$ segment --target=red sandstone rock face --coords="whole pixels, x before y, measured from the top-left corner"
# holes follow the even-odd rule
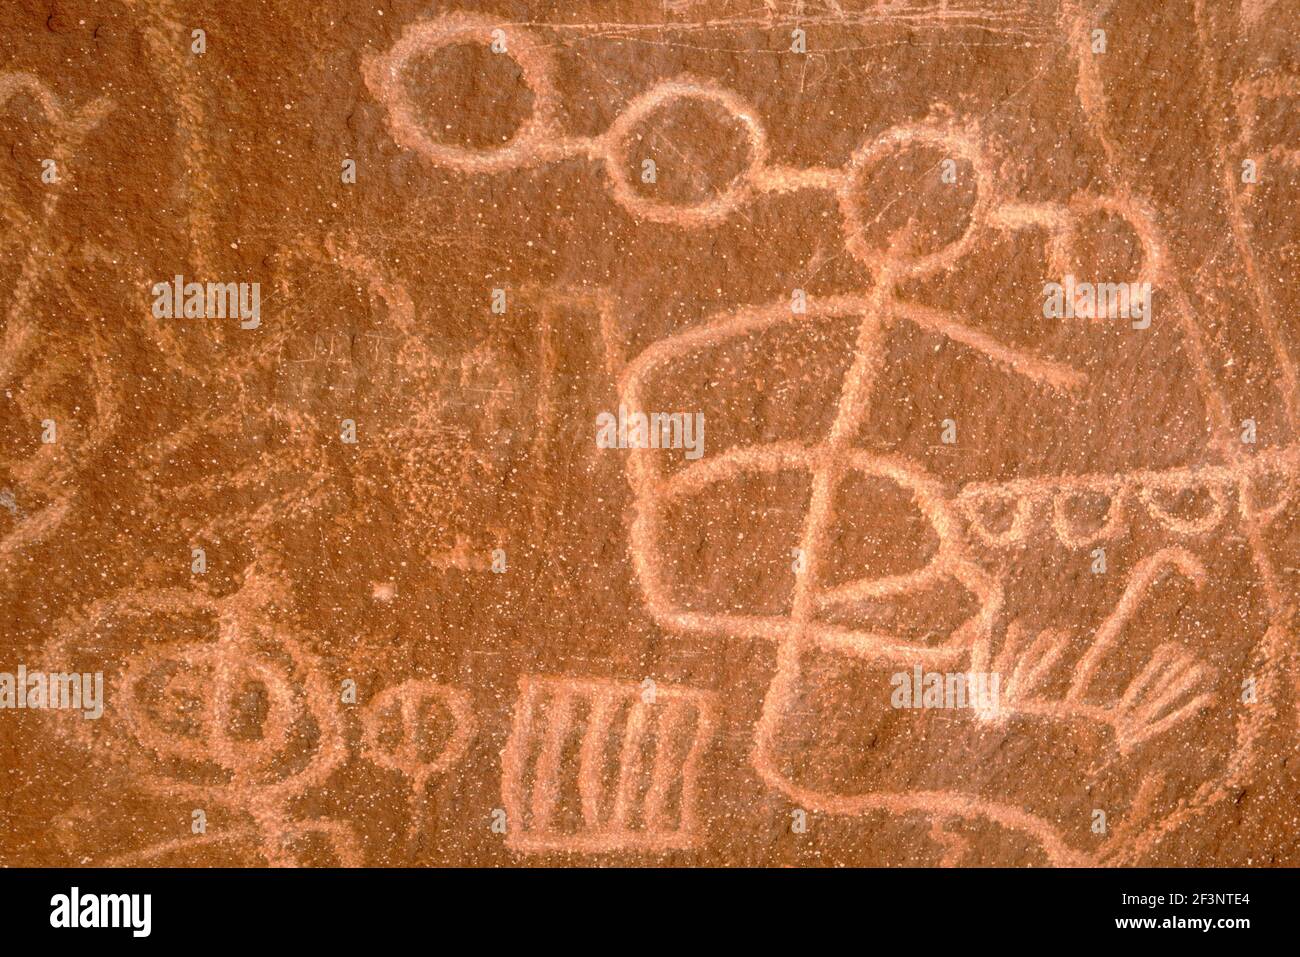
[[[5,640],[0,672],[103,674],[102,717],[71,709],[0,708],[6,784],[0,816],[4,864],[1298,864],[1295,653],[1300,455],[1296,275],[1299,69],[1294,11],[1272,3],[873,3],[485,4],[58,3],[13,2],[0,41],[0,291],[0,598]]]

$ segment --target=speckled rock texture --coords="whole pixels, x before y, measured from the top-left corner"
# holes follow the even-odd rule
[[[1300,214],[1300,20],[1283,0],[926,0],[447,2],[400,0],[0,0],[0,865],[1016,865],[1300,865],[1296,603],[1300,572]]]

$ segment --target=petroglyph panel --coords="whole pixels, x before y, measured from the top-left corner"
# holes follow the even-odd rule
[[[0,44],[0,725],[8,820],[0,864],[133,866],[1004,865],[1294,865],[1300,500],[1298,23],[1285,3],[821,0],[315,5],[72,2],[8,14]]]

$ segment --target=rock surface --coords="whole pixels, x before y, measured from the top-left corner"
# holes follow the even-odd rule
[[[0,37],[0,506],[0,752],[0,864],[1300,865],[1295,602],[1300,562],[1300,298],[1300,55],[1295,7],[1269,0],[884,2],[865,0],[508,3],[9,0]]]

